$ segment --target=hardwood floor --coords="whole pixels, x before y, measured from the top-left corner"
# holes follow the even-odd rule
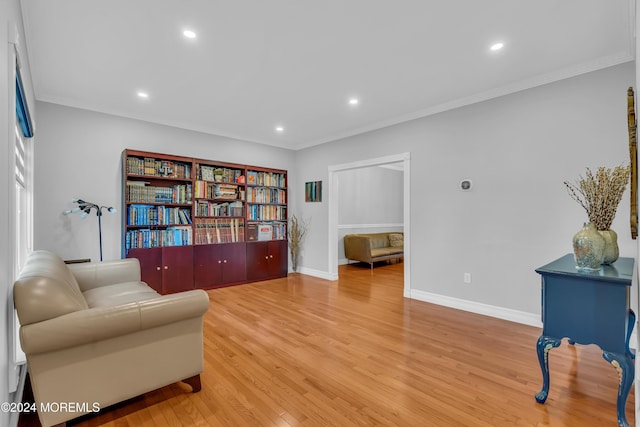
[[[534,396],[541,386],[541,375],[534,346],[541,329],[402,298],[402,264],[379,265],[371,272],[367,265],[340,266],[340,281],[331,282],[303,275],[209,291],[211,307],[205,319],[204,353],[205,365],[200,393],[190,393],[183,383],[171,385],[69,424],[80,426],[370,426],[616,426],[617,375],[595,346],[570,346],[565,342],[550,353],[551,387],[546,405],[536,404]],[[634,426],[633,390],[627,404],[627,417]]]

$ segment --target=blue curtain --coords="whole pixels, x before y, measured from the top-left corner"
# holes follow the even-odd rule
[[[16,113],[23,135],[28,138],[33,137],[33,128],[31,118],[30,116],[23,85],[19,70],[16,67]]]

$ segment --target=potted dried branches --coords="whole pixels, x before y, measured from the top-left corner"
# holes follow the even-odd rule
[[[292,266],[293,271],[296,272],[298,267],[298,260],[300,248],[308,228],[308,224],[305,220],[300,220],[294,215],[289,219],[288,236],[289,246],[290,250]]]
[[[612,169],[599,166],[595,174],[588,168],[585,177],[580,176],[575,184],[564,182],[570,196],[584,208],[590,221],[574,237],[573,245],[577,263],[579,268],[590,269],[598,269],[601,264],[610,264],[617,260],[619,253],[617,242],[617,234],[610,228],[616,213],[618,205],[629,181],[630,171],[630,166],[618,166]]]

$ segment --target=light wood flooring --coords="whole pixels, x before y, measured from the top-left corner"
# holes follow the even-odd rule
[[[100,414],[69,423],[78,426],[158,426],[516,426],[616,426],[617,375],[595,346],[570,346],[565,342],[550,353],[551,381],[550,395],[545,405],[536,403],[534,397],[542,384],[535,346],[540,329],[413,300],[402,298],[402,264],[379,265],[371,272],[367,265],[340,266],[340,281],[332,282],[298,274],[281,279],[208,291],[212,305],[205,319],[204,346],[205,371],[202,376],[202,391],[193,394],[180,382],[104,410]],[[634,426],[634,391],[627,402],[627,417]],[[22,420],[21,426],[34,425]]]

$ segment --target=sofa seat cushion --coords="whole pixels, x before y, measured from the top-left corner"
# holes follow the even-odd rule
[[[403,252],[402,248],[394,247],[383,247],[385,248],[381,248],[371,249],[371,254],[372,258],[384,257],[385,256],[397,254],[403,254]]]
[[[132,282],[126,282],[95,288],[88,290],[83,293],[88,306],[91,308],[102,307],[110,307],[157,298],[159,294],[145,283],[140,281],[134,281]]]

